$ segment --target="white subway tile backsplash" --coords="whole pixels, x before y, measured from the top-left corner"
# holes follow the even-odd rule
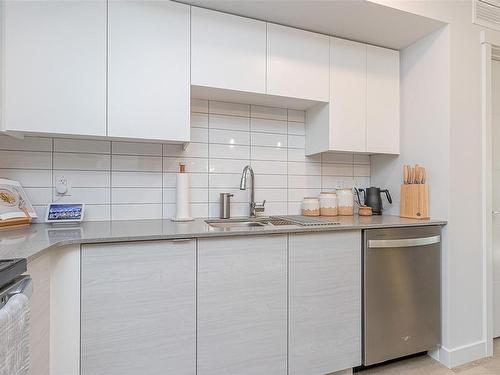
[[[85,208],[84,219],[86,221],[105,221],[110,220],[111,216],[111,206],[109,205],[96,205],[86,204]]]
[[[259,175],[266,175],[264,174],[275,175],[277,174],[282,175],[287,175],[287,161],[268,161],[252,160],[251,165],[254,170],[258,172]],[[265,176],[261,178],[266,178]]]
[[[278,120],[287,121],[287,110],[282,108],[270,107],[265,106],[251,105],[251,110],[250,117],[253,118],[269,119],[274,120]]]
[[[202,99],[198,99],[192,98],[191,101],[191,111],[193,112],[208,113],[208,100]]]
[[[288,161],[303,162],[321,162],[321,155],[319,154],[311,156],[307,156],[305,155],[305,151],[302,149],[293,149],[289,148],[288,151]]]
[[[53,181],[54,187],[60,178],[65,178],[67,181],[69,187],[91,187],[98,188],[96,187],[110,188],[110,171],[87,171],[77,170],[79,171],[71,170],[58,170],[53,172]],[[135,178],[137,179],[137,175]]]
[[[288,147],[291,148],[296,148],[305,149],[305,136],[301,135],[288,135]]]
[[[191,113],[191,127],[194,128],[208,128],[208,114],[206,113],[203,114],[199,113]]]
[[[118,141],[65,139],[29,136],[22,140],[0,135],[0,176],[17,180],[22,183],[41,218],[45,215],[45,205],[53,201],[86,203],[86,220],[133,220],[169,218],[175,216],[176,180],[180,162],[185,164],[190,177],[191,213],[193,217],[219,217],[219,193],[226,192],[233,193],[231,210],[233,216],[245,216],[249,214],[250,191],[238,189],[244,165],[251,165],[255,172],[256,201],[266,200],[266,215],[299,214],[303,196],[317,196],[320,191],[343,187],[365,187],[370,185],[370,156],[362,154],[339,153],[305,156],[305,111],[193,99],[191,118],[191,142],[187,145]],[[61,176],[68,180],[69,194],[63,197],[56,195],[55,186]]]
[[[212,144],[240,145],[249,145],[250,137],[250,132],[215,129],[210,129],[209,134],[209,142]]]
[[[288,178],[288,186],[291,188],[321,188],[321,176],[307,176],[293,175],[289,175]]]
[[[322,174],[325,176],[354,176],[354,166],[351,164],[329,164],[323,163],[322,168]]]
[[[281,121],[268,119],[256,118],[251,118],[250,123],[250,128],[252,132],[260,132],[280,134],[287,134],[287,121]]]
[[[254,160],[282,161],[287,161],[287,149],[282,147],[270,147],[252,146],[251,151],[251,158]]]
[[[234,189],[239,188],[241,176],[241,174],[220,174],[214,173],[209,175],[209,188],[218,188],[225,189],[229,188]]]
[[[69,189],[68,194],[63,196],[58,196],[54,188],[53,193],[54,201],[62,203],[74,203],[74,202],[90,204],[111,204],[111,192],[109,188],[85,188],[73,188]]]
[[[57,170],[110,170],[110,155],[100,154],[72,153],[62,153],[54,152],[53,156],[54,160],[54,169]]]
[[[370,165],[371,161],[370,160],[370,156],[366,154],[354,154],[354,164],[366,164]]]
[[[29,169],[52,169],[52,153],[48,152],[15,151],[0,151],[0,159],[2,168]]]
[[[356,165],[355,163],[354,168],[354,176],[367,177],[369,177],[371,172],[370,169],[370,165]]]
[[[180,158],[189,157],[195,157],[208,158],[208,144],[204,143],[195,143],[193,142],[188,144],[186,150],[183,149],[183,145],[179,144],[163,144],[163,156],[180,157]]]
[[[184,158],[164,157],[163,160],[163,171],[168,172],[179,172],[180,168],[179,164],[184,164],[186,167],[186,171],[192,173],[204,173],[208,172],[208,159],[204,158]]]
[[[288,116],[287,120],[290,122],[298,122],[305,123],[306,121],[306,115],[305,111],[298,110],[288,109]]]
[[[251,135],[251,142],[252,146],[266,146],[286,150],[287,144],[287,136],[285,135],[268,133],[264,133],[252,132]]]
[[[52,170],[19,169],[0,169],[0,178],[6,178],[18,181],[25,187],[48,187],[52,186]]]
[[[206,143],[208,143],[208,129],[206,128],[193,128],[195,127],[191,128],[191,142]]]
[[[158,219],[162,219],[163,209],[162,204],[126,204],[122,205],[111,205],[111,220],[137,220]]]
[[[30,202],[34,205],[45,205],[51,202],[52,200],[52,189],[49,187],[42,187],[30,188],[26,187],[24,189],[27,195]]]
[[[162,203],[162,188],[117,188],[113,187],[111,191],[112,199],[112,204],[141,204]]]
[[[244,167],[249,164],[249,159],[240,159],[242,160],[234,159],[236,160],[230,159],[219,159],[209,158],[209,169],[210,173],[241,173]]]
[[[250,105],[246,104],[233,103],[214,101],[210,101],[208,106],[210,114],[217,114],[237,116],[246,117],[250,117]]]
[[[321,157],[322,157],[322,162],[325,163],[344,163],[353,164],[354,162],[354,158],[353,154],[349,153],[323,153]]]
[[[287,189],[285,188],[265,189],[267,188],[259,188],[255,190],[255,198],[257,202],[265,200],[269,202],[287,202]]]
[[[143,188],[141,187],[150,188],[162,188],[162,173],[154,172],[111,172],[111,186],[114,188]]]
[[[248,160],[250,157],[250,147],[241,145],[232,145],[210,144],[210,158],[231,159],[239,159]]]
[[[24,139],[20,139],[12,137],[5,135],[0,135],[0,150],[6,150],[29,151],[52,151],[52,138],[36,137],[25,137]]]
[[[150,172],[162,172],[162,158],[153,156],[125,155],[113,155],[112,162],[112,169],[115,171],[127,171]]]
[[[288,122],[288,134],[291,135],[300,135],[305,136],[305,124],[303,123],[292,122]]]
[[[82,153],[90,153],[105,154],[109,154],[111,149],[111,142],[107,141],[95,140],[66,139],[59,139],[55,138],[54,141],[54,151],[59,152]]]
[[[250,131],[250,119],[247,117],[238,117],[234,116],[220,115],[210,114],[208,122],[210,129],[222,129],[229,130]]]
[[[112,153],[115,155],[131,155],[154,156],[162,156],[162,145],[154,143],[145,143],[123,142],[113,142],[112,147]]]
[[[288,162],[288,175],[300,175],[321,176],[321,163],[313,162]]]

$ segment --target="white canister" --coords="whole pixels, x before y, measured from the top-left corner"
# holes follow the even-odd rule
[[[319,197],[320,203],[320,212],[321,216],[337,216],[338,214],[337,203],[337,196],[335,192],[321,192]]]
[[[314,197],[304,197],[302,203],[302,215],[307,216],[319,216],[320,214],[320,206],[319,199]]]
[[[337,190],[338,208],[338,214],[342,216],[352,216],[354,213],[354,197],[353,193],[352,188],[346,188]]]

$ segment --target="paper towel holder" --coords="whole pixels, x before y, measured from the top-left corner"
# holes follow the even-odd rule
[[[170,220],[179,222],[188,221],[194,221],[190,214],[189,184],[189,174],[186,173],[186,165],[180,162],[179,167],[179,173],[177,174],[176,195],[176,216]]]

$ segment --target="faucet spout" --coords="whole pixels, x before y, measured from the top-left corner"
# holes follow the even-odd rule
[[[250,206],[250,216],[255,217],[257,212],[263,212],[264,210],[265,200],[262,205],[257,205],[255,201],[255,179],[254,172],[251,166],[247,164],[243,170],[240,183],[240,190],[246,190],[247,186],[247,175],[250,171],[251,182],[250,191],[251,189]]]

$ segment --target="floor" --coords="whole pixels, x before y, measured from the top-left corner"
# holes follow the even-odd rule
[[[456,368],[452,370],[448,369],[427,356],[418,357],[382,366],[361,372],[360,375],[448,375],[453,375],[457,374],[464,375],[500,375],[500,339],[496,339],[494,345],[494,357],[470,363]]]

